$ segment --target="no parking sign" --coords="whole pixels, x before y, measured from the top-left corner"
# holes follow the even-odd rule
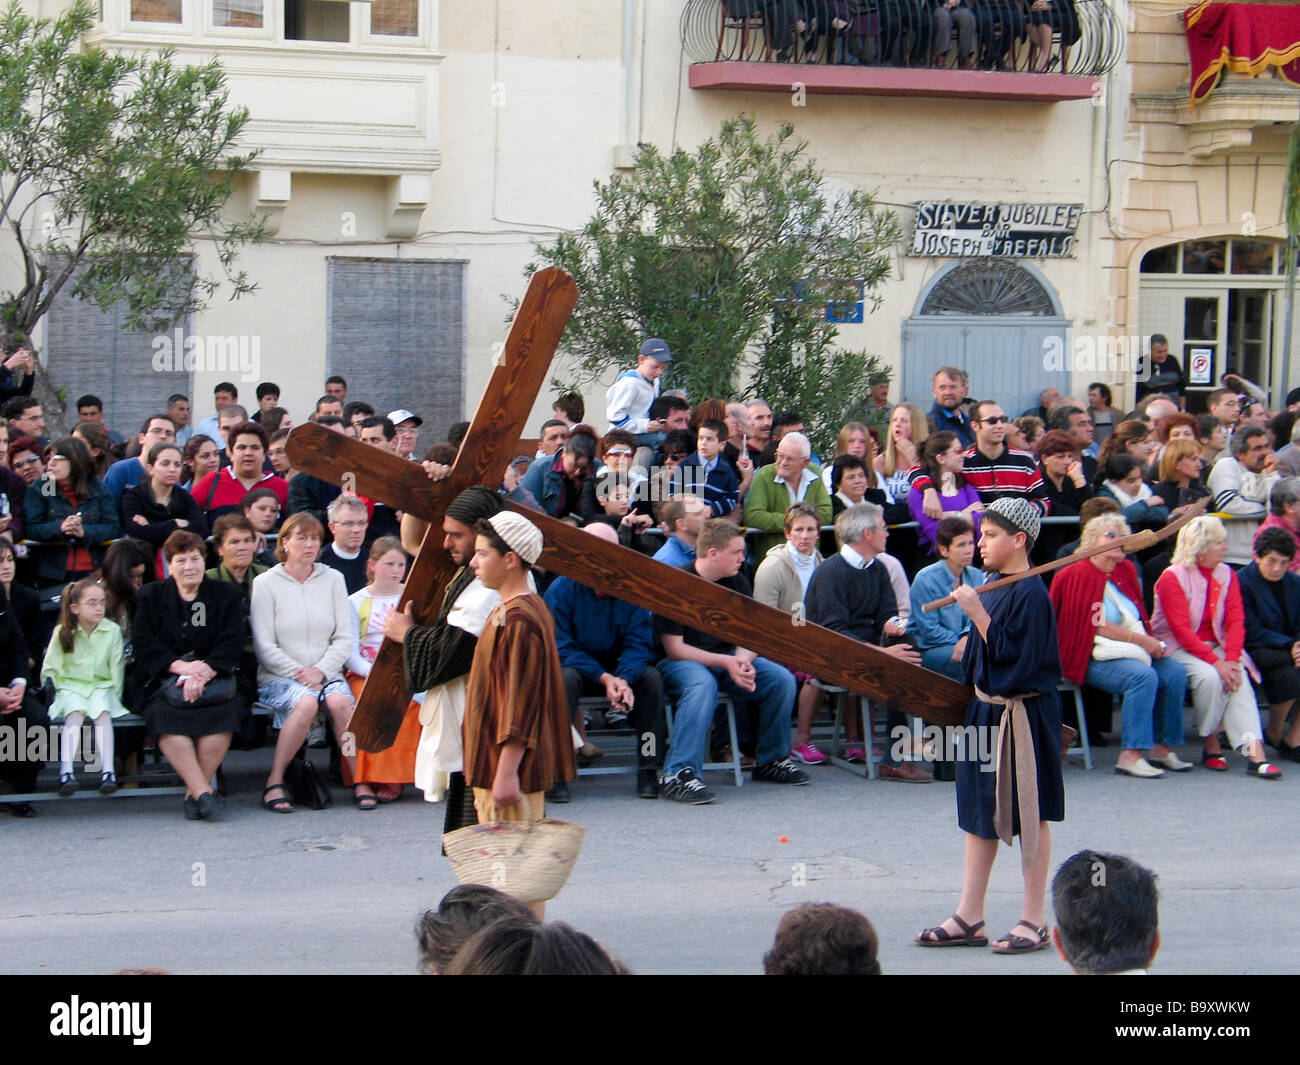
[[[1211,384],[1212,380],[1212,370],[1213,348],[1191,348],[1189,354],[1189,361],[1188,368],[1190,384],[1197,385]]]

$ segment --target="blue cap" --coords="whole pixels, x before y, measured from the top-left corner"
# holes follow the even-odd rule
[[[673,361],[673,357],[669,348],[665,341],[659,338],[651,338],[644,341],[639,348],[638,356],[650,356],[661,362],[668,363]]]

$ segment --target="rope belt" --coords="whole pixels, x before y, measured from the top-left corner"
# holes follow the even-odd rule
[[[991,696],[975,687],[976,696],[980,701],[1004,707],[999,723],[998,755],[996,769],[994,826],[998,838],[1008,845],[1012,844],[1013,821],[1011,807],[1012,782],[1014,778],[1020,816],[1023,866],[1032,864],[1038,847],[1040,815],[1039,811],[1037,769],[1025,701],[1040,693],[1026,693],[1009,697]],[[1012,763],[1012,746],[1013,736],[1015,751],[1014,767]]]

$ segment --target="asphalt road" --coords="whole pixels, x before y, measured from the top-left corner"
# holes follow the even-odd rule
[[[455,883],[439,848],[442,808],[412,797],[370,813],[358,811],[341,788],[327,811],[272,815],[258,806],[270,749],[232,754],[227,766],[231,794],[217,822],[187,822],[175,797],[46,802],[31,821],[0,815],[0,970],[9,973],[101,973],[153,964],[178,973],[413,973],[415,917]],[[551,812],[587,826],[585,845],[571,880],[548,914],[593,935],[633,970],[642,973],[757,973],[782,911],[800,901],[832,900],[864,911],[880,933],[885,973],[1066,974],[1054,951],[1009,958],[981,950],[925,950],[910,944],[914,933],[952,913],[960,885],[962,847],[951,784],[870,783],[832,767],[817,767],[810,787],[795,788],[750,782],[736,790],[725,774],[708,774],[720,799],[706,808],[637,799],[630,776],[587,777],[574,785],[574,802]],[[1053,864],[1084,846],[1130,855],[1159,874],[1163,942],[1155,970],[1164,973],[1281,973],[1294,971],[1300,940],[1296,922],[1300,865],[1294,840],[1300,765],[1278,783],[1249,779],[1239,758],[1227,775],[1204,771],[1150,781],[1117,777],[1113,747],[1099,752],[1096,770],[1067,769],[1067,820],[1053,832]],[[1020,913],[1019,855],[1001,851],[986,912],[994,936],[1010,928]]]

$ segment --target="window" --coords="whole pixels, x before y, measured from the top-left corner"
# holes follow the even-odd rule
[[[375,0],[370,6],[370,31],[372,35],[407,37],[417,37],[419,32],[419,0]]]
[[[224,28],[263,28],[264,22],[263,0],[213,0],[213,26]]]
[[[444,438],[451,424],[462,419],[466,352],[466,265],[465,261],[373,259],[331,257],[328,261],[327,373],[340,374],[382,414],[401,407],[413,411],[423,419],[418,457],[433,443]]]
[[[145,417],[165,409],[168,395],[190,392],[190,373],[184,369],[184,350],[176,351],[176,332],[189,337],[190,330],[171,329],[148,333],[132,332],[123,327],[124,310],[120,305],[105,311],[70,295],[70,284],[56,297],[47,316],[49,365],[61,384],[74,396],[90,392],[105,400],[105,421],[130,440]]]
[[[1034,276],[1013,261],[997,258],[982,258],[962,262],[942,276],[933,287],[919,313],[923,316],[989,316],[1024,315],[1053,317],[1057,313],[1051,296]]]
[[[306,40],[340,42],[348,42],[350,38],[350,4],[328,0],[284,0],[285,23],[284,34],[286,40]]]
[[[157,23],[182,24],[182,0],[131,0],[130,15],[132,21]]]

